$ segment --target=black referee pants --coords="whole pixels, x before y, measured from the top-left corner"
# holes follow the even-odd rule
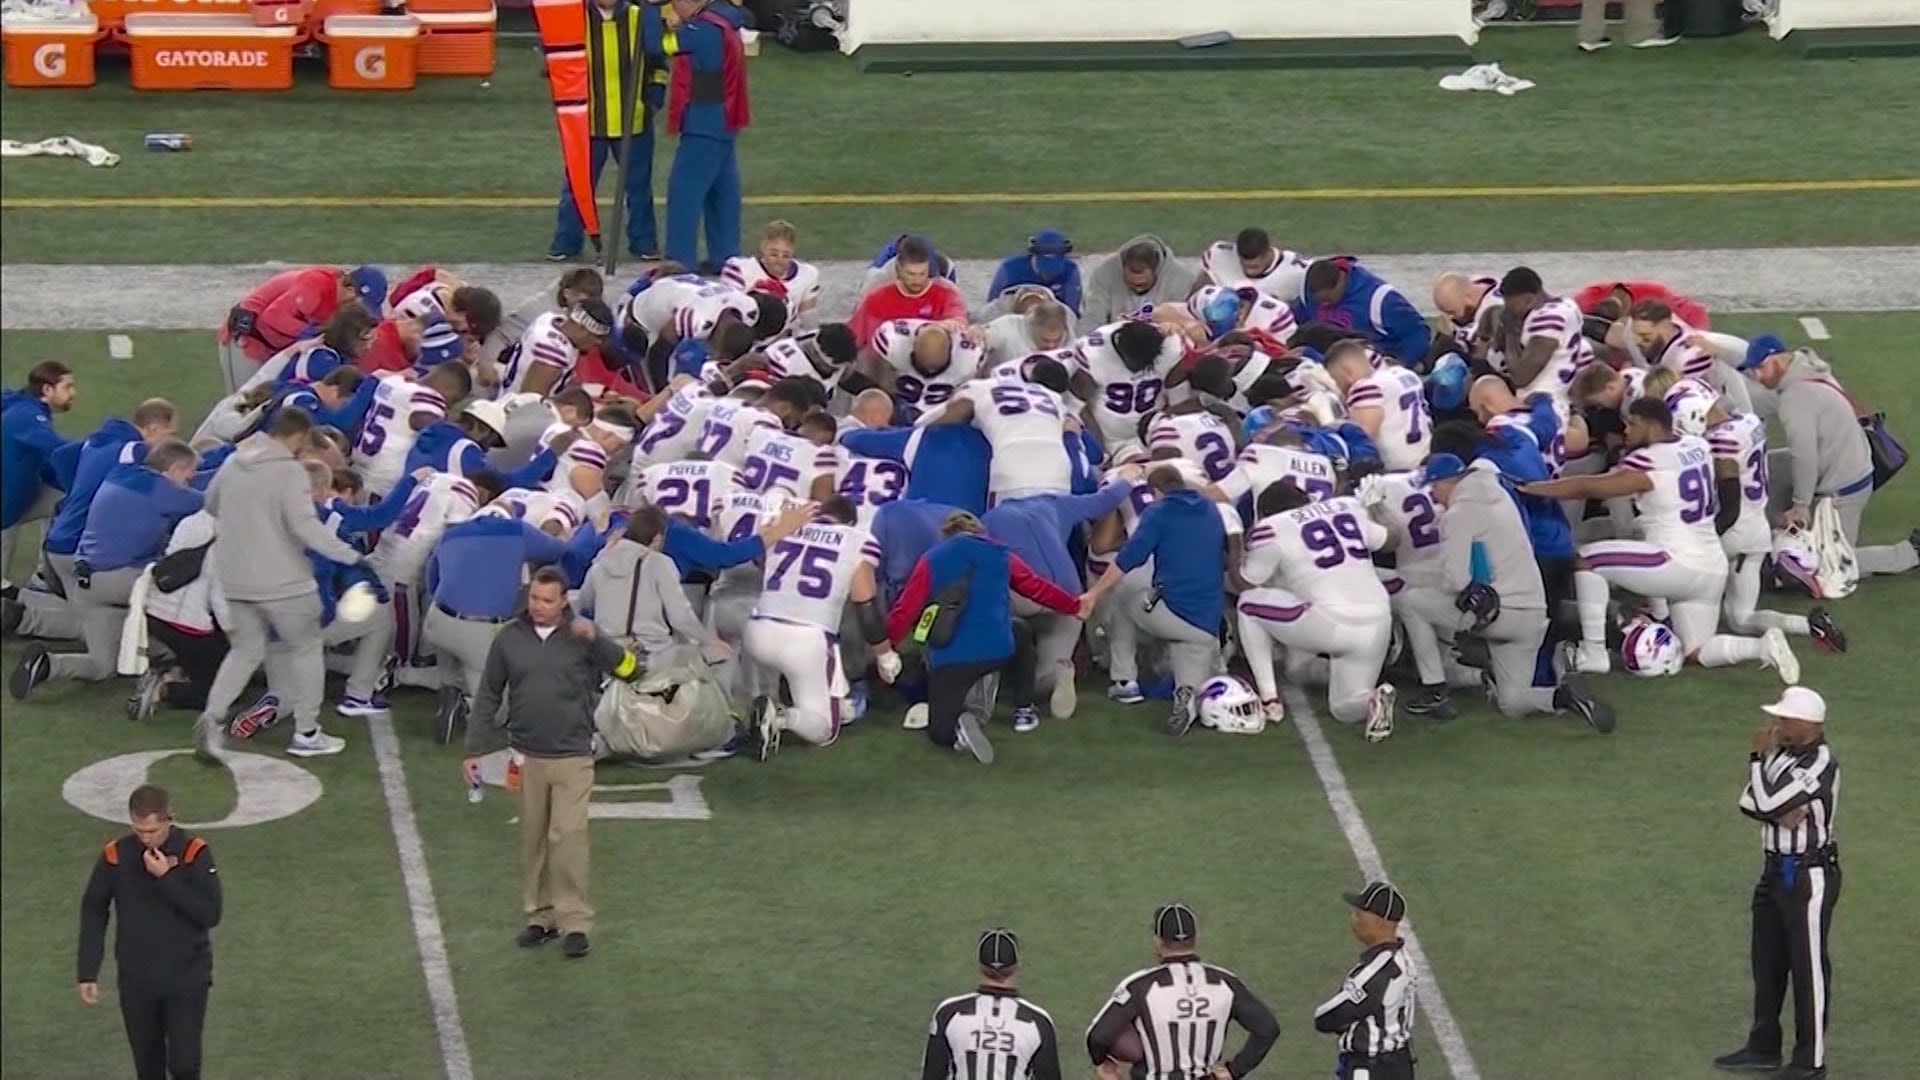
[[[1780,1013],[1790,981],[1793,990],[1796,1040],[1790,1063],[1813,1068],[1825,1066],[1831,982],[1828,942],[1833,911],[1841,889],[1841,871],[1836,854],[1813,865],[1770,857],[1753,893],[1751,959],[1754,988],[1754,1018],[1746,1048],[1766,1054],[1780,1054],[1783,1038]]]
[[[1415,1080],[1414,1059],[1409,1051],[1403,1050],[1376,1058],[1362,1059],[1342,1054],[1337,1063],[1335,1077],[1339,1080]]]
[[[202,1035],[210,985],[202,984],[157,993],[123,985],[120,991],[120,1005],[138,1080],[199,1080],[201,1075]]]
[[[171,708],[197,711],[204,709],[213,680],[229,648],[228,638],[218,628],[207,634],[190,634],[165,621],[148,616],[149,635],[163,644],[172,656],[175,667],[186,676],[186,681],[168,683],[162,700]]]
[[[999,660],[957,664],[928,668],[929,739],[938,745],[949,748],[955,745],[958,719],[963,710],[968,692],[982,679],[997,672],[1002,675],[1001,687],[1015,708],[1034,706],[1036,673],[1036,646],[1032,629],[1023,619],[1013,619],[1010,624],[1014,645],[1013,654]],[[980,721],[985,724],[990,717],[982,716]]]

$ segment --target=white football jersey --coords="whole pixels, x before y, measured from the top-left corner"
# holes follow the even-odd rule
[[[1419,467],[1428,455],[1432,425],[1423,381],[1416,373],[1402,366],[1390,365],[1350,385],[1345,395],[1345,407],[1349,413],[1362,406],[1381,409],[1380,428],[1374,441],[1382,462],[1388,469],[1405,470]]]
[[[1256,496],[1268,486],[1283,480],[1290,480],[1313,500],[1320,501],[1332,497],[1336,488],[1337,479],[1332,461],[1323,455],[1298,447],[1286,447],[1257,443],[1245,447],[1241,452],[1232,471],[1216,485],[1235,501],[1250,494]]]
[[[561,322],[568,317],[565,313],[547,312],[534,319],[522,336],[501,373],[498,394],[503,397],[520,392],[530,370],[537,365],[558,369],[559,375],[551,388],[558,389],[567,382],[579,361],[579,351],[560,329]]]
[[[1667,554],[1682,563],[1724,574],[1725,556],[1714,523],[1717,505],[1713,452],[1705,440],[1682,435],[1671,440],[1636,448],[1623,457],[1619,467],[1647,473],[1652,481],[1652,490],[1633,496],[1644,540],[1666,549]]]
[[[1485,325],[1490,339],[1497,329],[1496,325],[1490,324],[1488,320],[1498,318],[1490,313],[1505,306],[1496,279],[1487,277],[1475,277],[1472,282],[1476,286],[1486,286],[1485,291],[1471,314],[1465,322],[1449,318],[1447,325],[1454,348],[1464,357],[1471,355],[1471,344],[1475,332]]]
[[[1201,268],[1215,284],[1231,287],[1250,283],[1266,296],[1273,297],[1284,304],[1301,295],[1309,260],[1292,251],[1275,248],[1273,261],[1267,271],[1249,278],[1239,260],[1236,245],[1229,240],[1211,244],[1201,255]]]
[[[902,498],[910,476],[908,468],[897,462],[863,457],[852,453],[843,447],[837,447],[836,491],[856,507],[861,527],[870,528],[879,506]]]
[[[1546,393],[1554,400],[1557,412],[1564,421],[1569,411],[1569,387],[1577,370],[1594,359],[1591,343],[1584,335],[1584,316],[1571,299],[1556,298],[1543,303],[1526,316],[1520,338],[1522,347],[1536,338],[1550,338],[1557,343],[1552,356],[1531,382],[1513,389],[1523,401],[1535,393]],[[1499,350],[1489,352],[1489,363],[1498,371],[1506,374],[1508,358]]]
[[[711,515],[711,524],[708,529],[709,535],[723,543],[743,539],[771,523],[788,502],[779,492],[757,492],[735,489],[716,503]],[[757,586],[760,574],[757,566],[752,572]]]
[[[973,425],[985,436],[991,448],[990,489],[999,497],[1046,492],[1066,492],[1071,489],[1072,471],[1063,441],[1063,415],[1067,407],[1060,395],[1044,386],[1022,382],[977,380],[964,385],[959,394],[974,403]]]
[[[1645,395],[1644,383],[1648,373],[1648,369],[1630,367],[1619,370],[1619,374],[1626,384],[1618,408],[1619,414],[1623,419],[1627,416],[1630,406]]]
[[[1713,352],[1695,346],[1689,340],[1696,332],[1688,325],[1676,317],[1674,337],[1664,345],[1648,351],[1645,360],[1649,368],[1670,368],[1685,377],[1708,380],[1716,369],[1717,357]]]
[[[1765,421],[1755,414],[1741,412],[1708,429],[1707,438],[1714,457],[1733,460],[1740,466],[1741,500],[1740,515],[1734,526],[1721,536],[1723,549],[1730,555],[1763,553],[1771,549],[1771,533],[1767,518],[1769,479],[1769,469]]]
[[[840,371],[835,370],[825,376],[821,374],[802,345],[803,338],[782,337],[766,343],[761,348],[761,354],[774,380],[792,377],[803,377],[818,383],[831,394],[837,385]]]
[[[1374,515],[1387,529],[1395,560],[1396,574],[1411,584],[1439,587],[1445,582],[1444,547],[1441,531],[1442,508],[1437,505],[1413,472],[1383,473],[1366,482],[1370,489],[1376,488],[1385,495],[1374,509]]]
[[[366,490],[375,497],[391,490],[405,472],[405,462],[417,438],[417,433],[411,422],[413,416],[424,413],[436,421],[445,419],[448,407],[444,397],[423,383],[413,382],[398,374],[382,374],[363,419],[360,437],[352,453],[351,463],[360,474]]]
[[[685,515],[702,529],[710,526],[715,509],[740,487],[735,469],[730,465],[716,461],[678,461],[648,465],[641,473],[639,488],[643,499],[668,513]]]
[[[1225,478],[1234,468],[1236,457],[1234,437],[1227,424],[1214,413],[1203,410],[1183,413],[1159,413],[1148,423],[1147,446],[1152,454],[1169,448],[1177,451],[1177,459],[1197,463],[1209,484]]]
[[[699,383],[690,383],[679,389],[653,417],[636,443],[635,458],[653,462],[680,461],[694,451],[702,433],[707,415],[717,399]]]
[[[739,398],[728,397],[716,400],[708,409],[696,445],[697,450],[711,459],[724,462],[737,468],[745,462],[747,434],[756,427],[782,428],[778,417]]]
[[[732,313],[751,327],[758,319],[758,305],[752,298],[733,286],[712,282],[688,273],[657,280],[630,300],[626,315],[646,331],[650,340],[660,340],[663,332],[671,332],[676,339],[705,339],[711,335],[723,314]]]
[[[608,462],[606,451],[596,442],[582,435],[560,453],[554,470],[543,487],[551,491],[575,492],[575,488],[572,482],[573,471],[579,467],[594,470],[604,475]]]
[[[447,527],[464,522],[480,508],[479,490],[466,479],[440,472],[416,487],[393,525],[382,531],[369,561],[382,580],[393,584],[420,585],[431,553]]]
[[[816,627],[830,634],[839,633],[843,608],[859,565],[878,566],[882,557],[881,548],[869,533],[855,526],[819,523],[808,525],[774,544],[766,555],[762,594],[752,616]]]
[[[1137,529],[1141,515],[1157,499],[1144,475],[1132,484],[1128,500],[1122,503],[1119,510],[1125,534],[1131,537]],[[1198,463],[1188,459],[1172,459],[1148,463],[1148,469],[1169,466],[1175,468],[1191,488],[1202,488],[1208,482]],[[1221,516],[1225,534],[1230,537],[1242,535],[1244,527],[1235,508],[1231,504],[1217,503],[1217,508]],[[1088,570],[1096,577],[1104,571],[1110,563],[1110,557],[1090,556],[1087,561]],[[1121,479],[1119,469],[1107,470],[1102,479],[1103,486]]]
[[[1159,355],[1148,369],[1137,373],[1130,370],[1111,346],[1111,337],[1121,324],[1115,323],[1095,330],[1074,343],[1074,370],[1086,374],[1097,390],[1091,407],[1099,439],[1109,454],[1126,444],[1139,442],[1138,427],[1139,419],[1159,407],[1164,383],[1186,355],[1183,339],[1176,333],[1165,334]]]
[[[796,500],[811,500],[813,483],[822,476],[831,477],[836,471],[838,458],[832,445],[816,445],[804,437],[776,427],[753,427],[746,436],[744,459],[736,481],[747,490],[779,493]]]
[[[550,524],[558,524],[560,537],[570,536],[586,517],[586,507],[583,499],[573,491],[533,490],[515,488],[502,493],[482,512],[491,512],[520,519],[543,530]]]
[[[800,322],[817,306],[821,294],[820,271],[814,264],[793,259],[785,278],[777,278],[766,269],[757,256],[742,255],[728,259],[722,267],[721,282],[743,293],[751,292],[756,284],[764,280],[779,281],[784,289],[790,325]]]
[[[1258,520],[1246,533],[1242,577],[1258,585],[1278,584],[1319,608],[1383,618],[1390,609],[1389,597],[1372,563],[1372,554],[1387,544],[1388,531],[1366,513],[1356,499],[1342,496]]]
[[[1542,445],[1538,434],[1532,422],[1530,409],[1522,408],[1506,413],[1498,414],[1490,418],[1485,425],[1489,432],[1512,430],[1519,432],[1538,449],[1553,476],[1558,478],[1568,461],[1565,443],[1564,428],[1557,425],[1555,433],[1550,443]]]
[[[1271,335],[1283,342],[1291,341],[1296,329],[1295,320],[1288,305],[1270,295],[1263,294],[1254,301],[1245,314],[1241,316],[1234,329],[1246,331],[1257,330]],[[1216,285],[1201,287],[1186,302],[1187,309],[1195,319],[1204,320],[1204,312],[1208,304],[1221,294],[1231,294],[1232,289]]]
[[[906,404],[924,408],[943,404],[980,371],[984,348],[957,334],[951,335],[949,361],[944,370],[932,375],[923,374],[913,366],[913,344],[919,330],[930,323],[926,320],[904,319],[883,323],[874,333],[872,349],[895,371],[894,396]]]
[[[1029,333],[1026,314],[1010,313],[996,318],[986,326],[986,354],[989,363],[1002,364],[1019,360],[1035,353],[1052,352],[1069,352],[1069,347],[1064,345],[1054,350],[1042,349]],[[1073,337],[1074,318],[1069,310],[1067,316],[1066,340],[1070,343]]]
[[[395,317],[416,319],[425,322],[434,317],[445,318],[446,312],[438,293],[439,283],[429,282],[404,296],[393,308]]]
[[[997,364],[988,370],[987,377],[993,381],[1022,383],[1026,382],[1026,371],[1030,361],[1043,358],[1054,360],[1071,372],[1074,368],[1074,354],[1071,348],[1021,354],[1015,358]]]

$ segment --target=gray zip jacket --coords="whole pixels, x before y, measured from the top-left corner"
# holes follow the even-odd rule
[[[324,524],[312,499],[312,484],[304,465],[281,443],[261,433],[245,440],[219,469],[207,491],[204,507],[218,521],[218,537],[214,550],[220,585],[228,601],[267,602],[316,594],[318,589],[307,550],[345,565],[360,562],[364,556]]]
[[[1777,389],[1777,419],[1784,430],[1792,459],[1792,505],[1806,511],[1817,496],[1830,496],[1872,477],[1871,451],[1852,404],[1832,374],[1831,366],[1810,349],[1796,350]],[[1871,490],[1868,484],[1855,495]]]
[[[617,638],[632,638],[641,657],[650,657],[673,645],[676,636],[686,643],[699,644],[708,638],[703,625],[691,608],[674,561],[668,556],[624,537],[602,551],[593,562],[574,601],[579,609],[592,612],[595,625],[602,634]]]
[[[573,611],[568,609],[557,626],[543,639],[529,617],[523,614],[501,628],[488,651],[478,694],[469,713],[466,749],[469,754],[484,754],[498,747],[498,727],[505,726],[508,745],[526,755],[545,758],[592,756],[595,728],[594,717],[603,675],[630,675],[635,662],[612,637],[598,633],[585,642],[572,634]],[[506,703],[504,726],[500,720],[503,697]]]
[[[1445,590],[1454,595],[1471,585],[1472,548],[1478,543],[1484,548],[1491,570],[1491,585],[1499,595],[1503,610],[1547,611],[1544,583],[1532,547],[1528,527],[1516,501],[1500,482],[1498,471],[1491,463],[1480,459],[1472,464],[1457,482],[1442,521]]]
[[[1198,273],[1196,269],[1178,260],[1169,245],[1154,234],[1144,234],[1125,242],[1121,250],[1143,241],[1159,247],[1161,259],[1156,282],[1145,294],[1136,294],[1125,282],[1120,255],[1116,252],[1093,265],[1086,275],[1081,325],[1091,328],[1101,327],[1133,314],[1149,304],[1162,304],[1183,302],[1193,289]]]

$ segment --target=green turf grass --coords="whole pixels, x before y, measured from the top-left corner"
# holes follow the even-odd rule
[[[1199,907],[1208,955],[1234,967],[1274,1005],[1285,1029],[1271,1075],[1320,1076],[1331,1053],[1305,1022],[1352,956],[1337,896],[1357,875],[1292,731],[1236,741],[1198,733],[1177,745],[1149,729],[1157,708],[1117,709],[1099,701],[1027,738],[995,728],[1002,760],[989,771],[935,752],[885,710],[826,753],[795,746],[768,768],[728,762],[703,771],[711,822],[599,822],[593,827],[596,952],[581,965],[515,949],[518,877],[507,797],[466,804],[453,752],[427,742],[425,695],[406,693],[396,717],[481,1080],[590,1076],[902,1078],[913,1068],[931,1005],[968,985],[972,934],[1003,920],[1022,931],[1030,991],[1056,1015],[1071,1072],[1079,1033],[1115,980],[1147,962],[1145,919],[1155,903],[1179,895]],[[1601,740],[1568,719],[1508,722],[1468,697],[1460,720],[1440,728],[1404,717],[1394,740],[1376,748],[1323,721],[1486,1078],[1709,1078],[1708,1059],[1735,1046],[1746,1023],[1745,901],[1757,863],[1755,831],[1734,809],[1754,706],[1778,693],[1772,674],[1755,669],[1598,681],[1622,712],[1620,732]],[[435,1050],[363,724],[328,718],[351,742],[347,755],[310,764],[329,796],[293,820],[213,835],[231,905],[220,935],[210,1060],[221,1076],[431,1076]],[[1920,601],[1920,578],[1874,580],[1833,608],[1854,641],[1844,658],[1797,643],[1809,683],[1828,695],[1845,779],[1840,824],[1848,878],[1835,926],[1834,1074],[1892,1080],[1911,1070],[1900,1018],[1920,1014],[1902,946],[1905,903],[1920,881],[1900,826],[1920,813],[1908,774],[1916,678],[1904,618]],[[75,767],[117,752],[186,744],[188,717],[165,714],[142,728],[124,724],[119,686],[5,702],[0,737],[5,919],[0,1074],[61,1079],[111,1075],[125,1063],[113,1014],[81,1012],[70,996],[72,913],[89,857],[112,829],[60,803],[59,784]],[[81,408],[61,425],[74,431],[151,393],[169,392],[194,416],[214,397],[215,373],[204,333],[134,331],[135,360],[106,361],[103,333],[6,332],[0,379],[13,384],[34,359],[59,355],[81,370]],[[1853,391],[1902,420],[1920,409],[1906,359],[1920,315],[1830,315],[1828,351]],[[1867,532],[1884,543],[1920,523],[1920,487],[1907,475],[1875,500]],[[197,813],[217,813],[226,790],[183,764],[163,772]],[[1715,325],[1801,337],[1792,319],[1727,318]],[[660,782],[668,774],[608,768],[602,782]],[[1422,1073],[1443,1073],[1437,1046],[1422,1032]],[[278,754],[278,730],[255,749]]]
[[[1477,53],[1541,84],[1516,98],[1438,91],[1438,70],[869,77],[838,56],[799,56],[774,48],[752,63],[756,124],[741,146],[744,187],[749,194],[1242,189],[1865,178],[1909,175],[1920,115],[1907,60],[1805,65],[1759,34],[1649,53],[1576,54],[1570,31],[1489,34]],[[544,199],[560,187],[551,116],[531,42],[504,42],[491,90],[470,79],[427,81],[412,95],[339,95],[310,80],[286,95],[133,94],[114,71],[92,92],[10,91],[0,103],[0,127],[10,139],[71,134],[116,148],[125,159],[111,171],[55,160],[11,162],[0,179],[5,196],[475,195]],[[1150,226],[1189,252],[1242,220],[1263,222],[1296,249],[1398,251],[1910,242],[1920,236],[1920,196],[1898,193],[1205,204],[1052,206],[747,207],[747,226],[779,213],[797,221],[809,256],[867,256],[883,237],[908,227],[926,231],[957,256],[1001,255],[1046,220],[1069,225],[1087,251],[1110,246]],[[537,258],[551,233],[551,209],[535,206],[506,210],[5,210],[0,254],[7,262],[508,259]],[[138,140],[153,129],[193,133],[192,153],[145,153]],[[667,161],[663,147],[655,187],[663,196]]]

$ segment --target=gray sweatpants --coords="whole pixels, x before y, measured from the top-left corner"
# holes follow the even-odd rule
[[[1107,625],[1110,646],[1109,673],[1114,683],[1136,682],[1138,678],[1137,651],[1141,635],[1166,647],[1176,686],[1198,689],[1206,680],[1219,673],[1218,639],[1214,631],[1195,626],[1174,613],[1163,601],[1147,611],[1146,596],[1136,593],[1119,600]]]
[[[1835,499],[1835,508],[1840,517],[1843,530],[1850,544],[1854,545],[1858,567],[1863,575],[1898,574],[1920,567],[1920,550],[1911,541],[1885,545],[1859,546],[1857,542],[1862,519],[1872,495],[1871,488],[1853,495]]]
[[[502,624],[452,616],[436,605],[431,607],[425,623],[425,639],[434,649],[441,672],[441,686],[459,688],[471,698],[478,694],[488,653]]]
[[[1503,608],[1499,616],[1481,632],[1489,647],[1496,705],[1503,715],[1514,717],[1555,712],[1553,687],[1535,687],[1533,683],[1538,655],[1549,624],[1545,611]],[[1429,686],[1447,683],[1458,685],[1470,680],[1451,677],[1440,650],[1441,639],[1449,641],[1472,626],[1472,616],[1456,608],[1454,597],[1438,589],[1411,586],[1402,595],[1405,631],[1422,683]]]
[[[235,704],[264,663],[270,691],[280,697],[281,712],[293,716],[295,733],[310,733],[319,727],[318,716],[324,694],[325,671],[319,595],[315,592],[273,601],[245,601],[229,598],[228,606],[233,626],[226,627],[230,647],[214,678],[202,716],[213,726],[223,726]]]
[[[1024,597],[1011,597],[1011,614],[1025,620],[1034,632],[1036,652],[1036,692],[1042,696],[1048,694],[1058,678],[1063,663],[1070,661],[1084,625],[1078,617],[1063,615],[1043,607]]]
[[[0,576],[11,583],[15,556],[23,529],[31,522],[49,518],[63,495],[58,489],[43,485],[34,501],[23,515],[15,524],[0,531]]]
[[[91,575],[89,588],[77,588],[68,580],[70,602],[79,619],[82,639],[86,647],[85,653],[55,653],[50,655],[50,678],[97,682],[112,678],[116,673],[121,634],[127,613],[127,604],[133,588],[146,568],[143,564],[110,571],[97,571]]]
[[[23,606],[22,619],[18,631],[19,635],[54,640],[80,640],[82,632],[79,608],[72,600],[37,590],[23,588],[19,595]],[[74,578],[74,556],[48,553],[45,557],[48,569],[56,578],[66,597],[75,598],[79,590]]]
[[[392,602],[381,604],[367,620],[360,622],[349,622],[337,619],[324,629],[323,642],[328,649],[352,641],[355,646],[345,685],[345,696],[365,701],[373,697],[394,639],[395,627]]]

